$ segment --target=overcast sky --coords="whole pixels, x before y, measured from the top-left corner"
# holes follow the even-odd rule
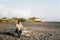
[[[52,21],[60,21],[60,0],[0,0],[0,18],[3,17],[9,17],[9,18],[13,17],[17,17],[20,18],[18,17],[28,18],[33,17],[44,18],[45,20]]]

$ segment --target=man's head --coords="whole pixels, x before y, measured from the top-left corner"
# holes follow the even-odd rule
[[[21,24],[21,21],[18,21],[18,24]]]

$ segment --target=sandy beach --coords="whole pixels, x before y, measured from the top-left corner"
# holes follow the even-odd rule
[[[34,33],[30,33],[33,34],[33,35],[29,37],[25,36],[22,35],[21,38],[17,38],[17,34],[14,33],[14,32],[16,28],[15,23],[6,23],[0,22],[0,40],[60,40],[60,22],[25,22],[24,21],[23,26],[29,30],[30,30]]]

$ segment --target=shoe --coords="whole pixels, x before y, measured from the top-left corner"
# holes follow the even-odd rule
[[[18,38],[20,38],[19,35]]]
[[[19,38],[20,38],[20,37],[19,36]]]

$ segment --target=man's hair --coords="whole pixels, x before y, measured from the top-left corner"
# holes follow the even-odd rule
[[[18,19],[18,24],[20,22]]]

